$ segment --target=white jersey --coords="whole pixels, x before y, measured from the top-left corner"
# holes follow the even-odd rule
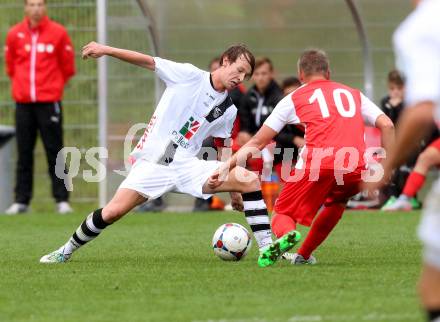
[[[440,21],[439,17],[440,11],[440,0],[423,0],[417,7],[404,21],[398,28],[395,33],[393,38],[395,49],[397,66],[402,72],[407,79],[405,89],[405,100],[409,107],[421,101],[432,101],[437,105],[436,118],[440,121]]]
[[[144,134],[130,156],[132,160],[142,159],[164,165],[170,164],[174,160],[195,157],[200,150],[203,140],[210,136],[224,138],[230,137],[237,110],[227,92],[218,92],[212,87],[209,73],[189,64],[178,63],[155,57],[155,71],[159,78],[166,84],[166,88],[148,125]]]

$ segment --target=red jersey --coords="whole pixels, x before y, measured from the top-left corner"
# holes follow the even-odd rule
[[[303,124],[305,128],[305,145],[301,152],[296,168],[305,169],[339,169],[344,170],[348,168],[352,170],[365,166],[364,156],[365,151],[364,130],[364,122],[374,126],[377,117],[384,113],[358,90],[333,81],[323,79],[311,82],[302,86],[279,102],[275,109],[264,124],[279,132],[285,124]]]
[[[48,17],[44,17],[40,23],[36,28],[31,29],[28,18],[10,29],[7,36],[5,50],[5,59],[7,72],[12,81],[12,93],[14,100],[21,103],[40,102],[53,102],[61,100],[65,84],[71,76],[75,74],[74,57],[74,50],[70,39],[64,27],[57,23],[52,21]]]

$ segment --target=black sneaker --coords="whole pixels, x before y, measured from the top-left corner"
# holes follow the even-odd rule
[[[162,197],[158,197],[160,198],[155,199],[150,202],[146,202],[142,204],[138,207],[136,211],[139,212],[159,212],[163,211],[166,207],[166,205]]]
[[[196,198],[194,204],[193,212],[205,212],[210,210],[211,200],[212,202],[212,197],[206,200],[202,198]]]

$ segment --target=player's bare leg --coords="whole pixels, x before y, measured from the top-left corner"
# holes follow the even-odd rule
[[[91,213],[87,217],[77,229],[66,243],[57,250],[47,255],[43,256],[40,260],[41,263],[63,263],[70,259],[72,253],[90,241],[94,239],[109,225],[121,218],[136,206],[146,201],[146,198],[142,196],[137,192],[133,190],[122,188],[120,188],[109,203],[102,209],[98,209]]]
[[[277,238],[279,238],[291,231],[296,229],[296,223],[293,218],[288,215],[284,214],[278,213],[274,211],[272,214],[272,230],[274,234]]]
[[[312,265],[317,263],[316,259],[312,254],[315,249],[326,239],[339,221],[345,209],[345,204],[341,203],[335,203],[324,207],[320,212],[314,221],[303,243],[297,253],[284,253],[283,258],[291,261],[291,263],[295,265],[310,264]],[[290,223],[286,218],[281,218],[278,214],[273,217],[274,232],[275,230],[279,234],[294,228],[295,226],[295,222]]]
[[[419,283],[419,291],[422,303],[428,315],[428,321],[432,322],[436,322],[440,321],[440,269],[429,264],[425,263],[423,267],[422,272]]]
[[[341,203],[334,203],[336,204],[327,205],[323,208],[315,219],[307,236],[298,251],[298,256],[292,259],[292,264],[316,264],[316,259],[312,255],[313,251],[317,249],[328,236],[340,220],[345,209],[345,204]]]
[[[216,188],[211,189],[206,182],[203,188],[203,193],[211,193],[232,191],[241,193],[246,219],[252,230],[256,240],[259,246],[260,252],[258,263],[261,267],[265,267],[274,264],[282,254],[292,248],[300,240],[300,233],[293,231],[272,243],[271,231],[267,209],[263,199],[260,182],[257,175],[240,167],[235,167],[228,175],[221,185]]]
[[[102,210],[102,216],[105,222],[110,224],[118,220],[139,204],[144,203],[147,199],[134,190],[123,188],[117,190],[114,196],[111,200]]]

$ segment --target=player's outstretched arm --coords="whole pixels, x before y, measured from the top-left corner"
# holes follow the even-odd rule
[[[434,103],[426,101],[405,109],[397,124],[396,142],[391,147],[384,165],[385,171],[390,171],[404,163],[407,158],[414,152],[417,147],[419,142],[428,135],[430,130],[433,119]]]
[[[387,154],[388,155],[392,146],[394,145],[395,141],[395,132],[394,125],[390,118],[384,114],[383,114],[378,117],[377,118],[375,122],[375,127],[379,129],[381,132],[381,144],[382,146],[385,150]]]
[[[229,170],[231,170],[240,162],[244,162],[250,158],[252,158],[257,150],[261,150],[268,145],[271,141],[278,133],[267,125],[263,125],[260,129],[244,146],[239,149],[236,154],[234,154],[228,162],[229,164]]]
[[[255,155],[256,150],[262,150],[278,133],[267,125],[263,125],[257,133],[226,162],[208,179],[208,186],[212,189],[214,189],[221,185],[223,181],[227,174],[239,164],[245,163],[245,161]]]
[[[151,56],[134,51],[123,49],[113,47],[104,45],[94,42],[90,42],[82,48],[82,58],[86,59],[90,57],[93,58],[99,58],[105,55],[113,57],[132,64],[154,71],[155,67],[155,63],[153,57]]]

